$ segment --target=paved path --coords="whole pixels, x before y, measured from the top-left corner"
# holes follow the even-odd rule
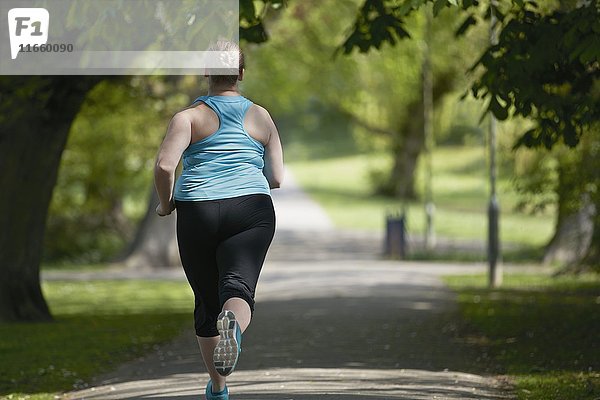
[[[263,273],[257,294],[256,314],[253,323],[244,336],[244,349],[238,368],[228,381],[232,400],[313,399],[349,400],[354,399],[512,399],[498,380],[475,374],[486,369],[490,362],[457,334],[456,320],[457,312],[453,294],[439,280],[440,273],[483,272],[484,265],[402,263],[379,260],[381,237],[360,232],[337,232],[317,205],[294,186],[289,191],[282,191],[275,196],[279,229]],[[157,348],[144,358],[127,363],[118,369],[95,380],[95,387],[66,395],[67,399],[201,399],[206,380],[193,333],[190,328],[172,342]],[[107,272],[88,272],[69,276],[82,279],[135,277],[132,271],[115,270]],[[184,279],[179,269],[145,273],[147,279]],[[58,273],[45,274],[46,279],[68,278]]]
[[[307,195],[298,185],[294,177],[289,170],[286,170],[284,185],[283,189],[272,190],[272,195],[277,217],[277,227],[278,231],[310,232],[317,231],[332,231],[334,227],[332,222],[324,210]]]
[[[478,359],[479,354],[460,340],[455,333],[453,294],[446,289],[431,270],[420,271],[414,268],[398,268],[397,263],[369,261],[353,262],[337,261],[302,263],[273,263],[266,266],[257,297],[257,311],[252,325],[244,337],[244,350],[238,369],[230,379],[231,398],[240,400],[261,399],[356,399],[368,397],[376,399],[510,399],[493,379],[467,373],[484,369],[487,362]],[[206,380],[192,332],[188,331],[173,342],[157,349],[145,358],[126,364],[117,370],[98,379],[96,388],[71,394],[68,399],[199,399]]]

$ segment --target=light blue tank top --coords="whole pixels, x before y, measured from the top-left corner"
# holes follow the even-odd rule
[[[264,161],[264,145],[250,136],[243,126],[244,117],[252,102],[242,96],[201,96],[193,102],[202,101],[216,113],[220,122],[219,129],[211,135],[197,142],[191,144],[183,153],[183,172],[176,182],[174,196],[175,200],[188,201],[198,201],[230,198],[252,194],[270,194],[269,184],[263,173]]]

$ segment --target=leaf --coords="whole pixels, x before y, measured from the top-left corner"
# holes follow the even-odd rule
[[[262,43],[268,40],[268,37],[261,22],[260,23],[249,27],[239,27],[239,35],[240,39],[246,40],[247,42],[254,43]]]
[[[433,15],[436,16],[437,16],[442,9],[448,4],[447,1],[448,0],[435,0],[433,6]]]
[[[398,25],[393,26],[393,28],[395,32],[398,36],[400,39],[406,38],[410,39],[411,38],[410,34],[406,31],[400,23],[396,24]]]
[[[579,137],[574,127],[571,123],[572,122],[567,121],[564,129],[562,133],[563,138],[566,145],[572,148],[577,146],[579,142]]]
[[[550,150],[555,142],[556,142],[551,132],[546,128],[542,128],[541,134],[539,139],[540,139],[546,148],[546,149]]]
[[[591,64],[598,61],[600,58],[600,41],[594,41],[580,54],[579,59],[583,64]]]
[[[592,47],[594,43],[593,44],[593,41],[586,40],[582,40],[584,41],[579,41],[575,48],[570,52],[569,56],[569,60],[572,61],[576,60],[579,57],[585,52],[587,51],[588,47]]]
[[[463,22],[460,26],[455,33],[455,37],[459,37],[465,34],[469,27],[473,25],[476,25],[477,21],[474,17],[473,15],[469,15]]]
[[[525,146],[529,148],[534,146],[536,141],[536,139],[534,135],[538,128],[534,128],[527,131],[521,135],[521,136],[516,142],[513,147],[513,150],[517,150],[519,148],[523,146]]]
[[[240,19],[244,19],[251,23],[257,20],[255,6],[253,0],[239,0],[239,13]]]
[[[490,103],[488,108],[494,115],[498,120],[506,120],[508,117],[508,112],[506,108],[501,106],[496,97],[497,96],[491,96],[491,98]]]
[[[449,4],[453,5],[454,6],[458,6],[458,4],[457,0],[447,0]]]

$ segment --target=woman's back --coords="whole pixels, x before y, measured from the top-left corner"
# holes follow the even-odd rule
[[[183,154],[183,172],[176,184],[174,198],[181,201],[197,201],[229,198],[252,194],[270,194],[269,183],[263,173],[265,146],[260,140],[268,141],[269,132],[261,128],[260,110],[249,100],[242,96],[201,96],[195,102],[196,106],[184,111],[191,122],[192,135],[190,144]]]

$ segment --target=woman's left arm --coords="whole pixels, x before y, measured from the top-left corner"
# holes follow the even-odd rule
[[[167,132],[158,153],[154,171],[155,185],[160,202],[156,209],[158,216],[165,216],[170,214],[174,210],[173,191],[175,179],[175,172],[184,151],[189,145],[191,141],[192,129],[192,123],[187,109],[176,114],[172,119],[167,130]]]

